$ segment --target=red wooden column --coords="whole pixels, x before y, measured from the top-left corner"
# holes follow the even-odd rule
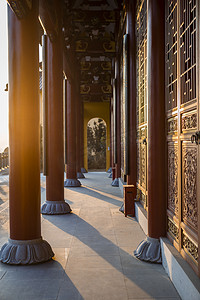
[[[115,178],[115,168],[114,153],[115,149],[114,148],[114,133],[115,135],[114,130],[114,99],[112,99],[110,105],[111,109],[110,110],[110,121],[111,119],[110,123],[111,127],[110,133],[111,132],[111,161],[112,172],[112,176],[110,175],[111,179],[112,177],[112,183]]]
[[[84,167],[84,108],[83,103],[80,98],[80,116],[81,114],[80,121],[80,146],[81,156],[80,160],[81,170],[82,173],[87,173],[87,171]]]
[[[39,36],[38,29],[38,1],[34,1],[32,9],[24,19],[19,20],[10,8],[8,8],[8,32],[9,46],[8,50],[9,60],[9,122],[10,156],[9,194],[10,220],[10,237],[7,243],[2,246],[0,253],[0,261],[4,263],[13,264],[30,264],[42,262],[51,259],[54,255],[50,246],[47,242],[42,239],[41,234],[40,209],[40,138],[39,140],[40,124],[39,119],[40,115],[39,110],[39,73],[38,64],[39,60],[38,53]]]
[[[136,186],[137,159],[136,160],[137,155],[136,136],[136,96],[137,92],[136,87],[136,38],[135,34],[136,20],[136,1],[128,1],[128,10],[127,15],[128,21],[127,32],[129,36],[129,51],[130,55],[129,62],[129,115],[129,153],[132,153],[129,156],[129,173],[127,177],[127,184]],[[137,197],[136,196],[136,187],[134,191],[133,198]]]
[[[120,92],[120,82],[119,65],[119,56],[117,57],[116,70],[116,83],[117,87],[116,91],[117,95],[116,94],[117,98],[117,164],[116,177],[119,178],[121,177],[121,109]]]
[[[110,173],[108,177],[108,178],[112,178],[112,166],[113,168],[112,161],[113,157],[112,152],[112,105],[110,101],[110,167],[107,171],[107,173]]]
[[[62,48],[60,36],[59,34],[52,42],[48,37],[47,40],[47,82],[48,106],[47,147],[47,165],[46,188],[46,200],[40,209],[43,214],[63,214],[72,212],[69,206],[64,200],[64,161],[63,126],[63,75],[62,52]]]
[[[76,96],[76,136],[77,140],[76,147],[76,153],[77,159],[76,157],[77,171],[77,178],[85,178],[81,171],[81,125],[81,101],[79,93],[77,91]]]
[[[76,93],[74,84],[68,80],[67,81],[67,160],[66,175],[66,179],[64,185],[66,187],[77,187],[81,186],[81,182],[77,179],[76,160]]]
[[[110,166],[108,170],[107,169],[107,173],[112,173],[112,139],[111,134],[112,136],[111,126],[112,128],[111,121],[111,103],[110,105],[110,151],[109,149],[110,153]],[[109,175],[109,178],[112,178],[112,175]]]
[[[121,106],[119,92],[120,94],[120,90],[119,83],[120,85],[119,74],[119,65],[118,56],[116,57],[115,66],[115,79],[114,83],[115,83],[113,88],[115,89],[114,93],[116,104],[115,102],[116,108],[116,117],[115,115],[116,121],[116,129],[115,133],[116,145],[116,154],[115,171],[115,178],[112,183],[112,186],[117,187],[119,186],[119,179],[121,176]]]
[[[166,197],[165,174],[165,167],[166,163],[165,154],[165,97],[164,93],[165,89],[164,72],[165,56],[164,37],[165,19],[164,8],[165,0],[147,0],[148,5],[147,8],[148,13],[147,36],[148,79],[148,236],[146,240],[140,244],[135,253],[138,258],[148,261],[157,262],[161,262],[161,254],[159,238],[166,235]]]

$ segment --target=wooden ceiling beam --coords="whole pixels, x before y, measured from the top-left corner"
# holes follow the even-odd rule
[[[55,25],[55,10],[53,13],[53,9],[54,7],[51,8],[51,7],[48,0],[40,0],[39,5],[39,17],[43,28],[46,33],[52,41],[54,40],[58,33],[56,30]]]

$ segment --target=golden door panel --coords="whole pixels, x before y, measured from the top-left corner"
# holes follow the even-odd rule
[[[189,226],[195,231],[197,231],[197,146],[195,145],[191,145],[191,142],[183,142],[182,145],[182,218],[184,223]]]
[[[195,111],[193,111],[188,113],[182,114],[181,119],[181,129],[183,133],[189,132],[191,130],[196,130],[197,128],[197,112]]]
[[[166,26],[165,30],[166,50],[166,98],[166,110],[169,111],[177,107],[177,47],[178,49],[177,42],[177,33],[178,35],[177,28],[177,0],[168,0],[170,1],[166,1]]]
[[[173,142],[169,142],[171,143],[168,143],[168,208],[171,212],[177,216],[178,216],[178,144]]]
[[[124,112],[123,95],[123,51],[121,51],[120,64],[120,89],[121,107],[121,119],[120,117],[121,123],[121,177],[124,181],[124,146],[125,148],[124,141]]]
[[[147,205],[147,139],[147,77],[147,0],[138,1],[137,6],[137,106],[137,144],[137,198],[142,204],[146,209]]]
[[[190,258],[193,262],[195,267],[198,263],[198,245],[197,241],[193,241],[195,240],[191,238],[190,234],[187,234],[183,229],[182,234],[182,238],[181,236],[182,243],[182,247],[184,251]]]
[[[180,43],[180,75],[181,101],[181,105],[196,98],[196,39],[196,26],[197,28],[196,19],[196,0],[190,1],[186,0],[179,1],[180,21],[179,25]]]
[[[179,229],[175,221],[172,220],[174,219],[168,216],[167,221],[167,228],[168,236],[170,236],[176,243],[177,246],[179,242]]]
[[[140,143],[140,185],[144,188],[146,188],[146,167],[147,169],[146,162],[146,145],[145,145],[142,143],[144,142]]]
[[[198,272],[199,263],[198,252],[199,243],[198,238],[198,192],[197,179],[199,175],[198,159],[199,153],[198,134],[196,134],[200,128],[198,122],[199,115],[198,92],[198,79],[197,55],[199,47],[197,43],[197,34],[199,19],[197,5],[200,5],[196,0],[168,0],[166,3],[166,26],[165,30],[166,38],[166,62],[165,66],[166,90],[166,105],[168,169],[168,182],[167,227],[168,236],[185,259],[189,262],[196,272]]]

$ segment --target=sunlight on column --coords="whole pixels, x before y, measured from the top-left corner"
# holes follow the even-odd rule
[[[8,92],[4,90],[6,89],[6,85],[8,82],[8,60],[7,39],[7,6],[6,1],[1,1],[0,4],[0,39],[1,43],[0,50],[0,154],[8,145]]]

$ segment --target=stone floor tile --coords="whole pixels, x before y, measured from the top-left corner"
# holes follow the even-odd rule
[[[101,235],[106,238],[111,235],[114,235],[115,233],[114,229],[112,225],[113,224],[109,225],[111,226],[103,227],[103,225],[100,227],[98,227],[98,230],[93,228],[94,227],[89,228],[91,227],[85,226],[77,227],[74,234],[77,238],[82,237],[88,236],[86,237]]]
[[[50,225],[60,228],[66,227],[64,228],[70,227],[68,228],[75,226],[80,218],[77,214],[78,212],[79,214],[79,210],[75,209],[76,213],[73,213],[61,215],[43,215],[44,223],[45,224],[47,224],[47,226],[52,226]]]
[[[0,280],[3,278],[6,273],[6,271],[0,270]]]
[[[48,241],[53,248],[56,256],[50,261],[42,264],[25,266],[13,266],[0,263],[0,300],[6,300],[82,300],[102,300],[155,299],[176,300],[180,298],[161,265],[151,264],[138,260],[132,255],[139,242],[146,237],[134,217],[126,217],[119,211],[122,201],[120,189],[111,187],[112,180],[107,178],[109,174],[103,173],[86,173],[86,179],[81,181],[83,186],[79,188],[65,188],[64,192],[66,201],[71,205],[72,214],[51,216],[45,215],[41,216],[42,226],[42,237]],[[7,203],[5,202],[0,205],[0,214],[5,210],[6,216],[0,217],[0,245],[7,241],[9,228]],[[45,177],[41,175],[42,195],[42,201],[46,200]]]
[[[23,277],[25,273],[30,271],[35,273],[43,271],[48,272],[49,270],[50,269],[54,271],[62,271],[65,269],[67,261],[69,254],[69,248],[52,248],[52,249],[55,254],[54,258],[53,259],[41,264],[27,265],[12,265],[0,263],[0,271],[13,272],[13,271],[17,272],[19,272],[15,274],[23,273],[22,274]]]
[[[110,215],[110,211],[109,207],[105,206],[106,207],[101,207],[101,208],[94,206],[92,209],[91,207],[89,211],[86,207],[81,208],[80,215],[81,217],[85,215],[86,216],[91,215],[89,216],[93,216],[95,217],[100,215],[100,217],[102,213],[102,215],[107,214],[110,216],[111,214]]]
[[[116,217],[112,217],[113,222],[113,226],[116,228],[123,228],[123,227],[127,228],[131,227],[135,225],[135,220],[134,218],[126,217],[122,214],[122,216],[118,218]]]
[[[122,273],[118,271],[114,272],[108,269],[91,269],[83,270],[78,270],[72,270],[74,271],[68,270],[67,275],[76,288],[76,292],[73,288],[73,298],[70,299],[83,299],[90,300],[94,299],[111,300],[124,300],[128,299]],[[63,295],[67,295],[67,291],[69,291],[69,286],[70,284],[68,280],[64,280],[59,293],[58,299],[65,299]]]
[[[66,268],[66,270],[73,269],[73,270],[77,270],[82,269],[80,270],[87,269],[112,269],[114,273],[117,270],[121,272],[122,274],[122,266],[120,256],[116,256],[118,255],[114,256],[106,256],[102,257],[100,256],[76,257],[70,256],[67,263]]]
[[[39,268],[26,268],[25,266],[20,268],[13,270],[15,271],[7,271],[5,275],[4,276],[4,280],[14,280],[17,278],[18,281],[22,280],[23,281],[27,281],[40,279],[43,280],[51,280],[56,279],[54,280],[62,279],[64,274],[64,269],[57,269],[47,268],[43,269]]]
[[[63,287],[59,290],[58,297],[55,299],[60,300],[84,300],[85,298],[84,299],[78,290],[75,286],[70,286],[72,287]]]
[[[149,298],[127,298],[130,300],[142,300],[140,299],[145,300],[151,300],[149,299],[154,300],[180,300],[180,297],[174,297],[170,298],[172,297],[168,298],[170,297],[164,298],[166,297],[162,298],[164,297],[160,298],[155,297],[157,298],[151,297]]]
[[[57,296],[61,285],[61,281],[59,280],[41,280],[43,279],[35,280],[18,280],[15,276],[15,279],[4,279],[0,280],[0,299],[3,300],[16,300],[27,299],[25,300],[34,299],[56,299]]]
[[[2,247],[8,240],[8,233],[4,231],[2,234],[2,229],[0,232],[0,247]]]
[[[94,245],[91,247],[84,244],[83,244],[79,246],[81,247],[71,247],[69,255],[69,257],[74,256],[74,257],[93,256],[115,256],[115,255],[119,256],[119,250],[118,246],[113,245]]]
[[[70,234],[70,238],[68,234],[63,234],[62,232],[56,231],[45,231],[42,233],[43,239],[44,239],[52,246],[50,247],[61,248],[67,248],[71,247],[73,236],[71,235]]]
[[[78,223],[82,221],[86,222],[90,224],[105,224],[104,226],[109,223],[112,224],[112,219],[110,214],[106,215],[103,214],[99,215],[88,214],[87,216],[83,216],[81,215],[79,220],[76,222]]]
[[[100,234],[96,233],[98,234],[92,236],[86,237],[82,237],[80,236],[79,238],[75,237],[74,238],[72,242],[72,247],[81,247],[83,244],[88,246],[92,248],[94,247],[92,246],[114,246],[112,245],[116,246],[117,244],[116,236],[114,234],[109,236],[105,237]]]
[[[169,279],[166,274],[161,274],[156,273],[151,270],[144,270],[140,270],[138,274],[138,268],[137,271],[133,274],[131,274],[125,275],[125,282],[129,298],[135,298],[133,297],[142,298],[152,298],[150,297],[159,298],[163,298],[161,297],[170,298],[175,297],[175,298],[179,296],[175,288]]]
[[[62,234],[69,238],[73,236],[76,229],[76,224],[72,224],[71,226],[68,226],[64,224],[61,226],[60,227],[60,228],[49,223],[48,222],[48,225],[46,221],[43,221],[42,224],[42,235],[56,235],[60,236],[60,234]]]
[[[90,227],[91,226],[97,229],[100,228],[105,227],[105,228],[109,227],[113,227],[112,219],[110,218],[98,218],[94,219],[92,218],[85,221],[84,219],[80,219],[77,223],[77,228],[81,228],[82,226],[86,226]]]
[[[135,250],[141,241],[143,241],[146,237],[146,235],[142,232],[144,231],[139,230],[135,230],[134,232],[130,234],[130,233],[116,233],[117,244],[121,247],[133,247],[133,250]]]
[[[140,270],[144,270],[142,271],[143,273],[145,269],[156,270],[157,270],[166,274],[161,264],[151,263],[145,262],[138,259],[133,255],[133,247],[119,247],[119,251],[123,268],[123,270],[124,274],[128,274],[137,273],[139,269]]]

